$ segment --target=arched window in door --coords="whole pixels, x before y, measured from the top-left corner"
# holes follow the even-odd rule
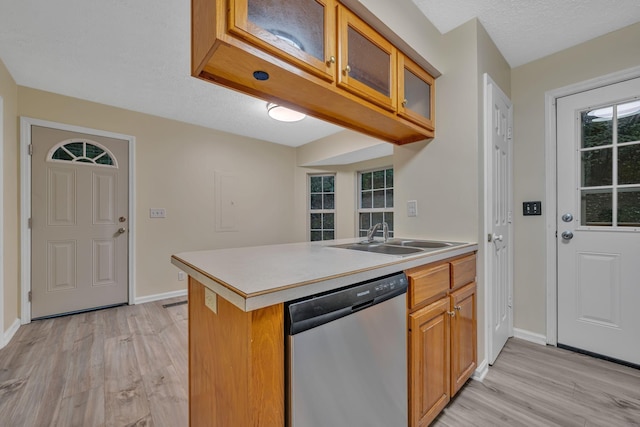
[[[101,166],[118,168],[117,160],[109,150],[98,142],[84,139],[69,139],[56,144],[49,152],[47,156],[47,161],[56,162],[69,162],[91,164],[97,166]]]

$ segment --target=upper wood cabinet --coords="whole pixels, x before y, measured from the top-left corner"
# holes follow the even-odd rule
[[[404,54],[398,53],[398,114],[403,117],[433,131],[434,128],[435,92],[434,78]]]
[[[338,6],[338,26],[339,58],[338,65],[339,71],[337,85],[385,108],[395,112],[397,103],[396,87],[396,62],[397,50],[393,45],[345,7]]]
[[[434,137],[433,108],[434,81],[432,77],[365,21],[336,0],[192,0],[192,76],[295,109],[315,117],[392,143],[404,144]],[[385,34],[399,42],[396,36],[382,28]],[[419,82],[426,82],[427,88]],[[405,69],[413,74],[405,74]]]
[[[336,69],[335,16],[336,5],[333,0],[230,0],[228,27],[229,32],[268,52],[292,63],[313,74],[334,82]]]

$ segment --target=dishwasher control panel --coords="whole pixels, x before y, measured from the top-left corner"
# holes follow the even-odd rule
[[[337,290],[311,296],[285,304],[285,317],[287,321],[288,334],[292,335],[321,325],[377,304],[407,292],[408,280],[404,272],[394,274],[365,282],[359,283]]]

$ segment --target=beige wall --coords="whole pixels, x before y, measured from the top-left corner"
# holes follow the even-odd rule
[[[542,217],[523,217],[520,209],[515,211],[514,315],[514,327],[540,334],[546,334],[546,312],[545,217],[556,213],[546,211],[545,190],[545,109],[544,100],[545,92],[611,73],[640,65],[640,23],[638,23],[561,52],[513,69],[511,90],[514,107],[514,160],[515,180],[514,199],[516,208],[521,206],[521,202],[529,200],[543,200]]]
[[[18,150],[18,127],[17,112],[18,92],[17,85],[0,59],[0,95],[3,99],[3,107],[4,113],[2,118],[3,130],[3,160],[2,169],[4,185],[3,192],[3,210],[2,214],[4,239],[3,244],[4,291],[2,312],[4,323],[4,330],[0,330],[0,344],[5,331],[9,329],[18,317],[19,285],[19,244],[18,198],[17,185],[19,181],[17,156]]]
[[[23,87],[18,88],[18,114],[23,116],[130,135],[136,138],[135,166],[136,184],[135,202],[136,206],[135,238],[136,252],[136,296],[140,297],[184,289],[187,283],[177,281],[177,269],[170,264],[170,255],[183,251],[292,242],[295,149],[289,147],[246,138],[179,122]],[[237,232],[216,232],[215,187],[214,178],[216,172],[227,173],[236,177]],[[149,208],[166,208],[167,219],[149,219]],[[18,162],[15,155],[8,162]]]

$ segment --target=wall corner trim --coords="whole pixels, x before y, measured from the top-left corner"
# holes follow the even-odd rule
[[[187,296],[187,288],[182,290],[174,291],[163,293],[156,294],[145,296],[135,298],[135,304],[141,304],[165,299],[178,297]]]
[[[489,368],[488,360],[486,358],[480,362],[477,368],[472,375],[471,379],[481,382],[485,379],[486,375],[488,374]]]
[[[21,322],[19,318],[16,318],[12,324],[0,337],[0,349],[4,348],[11,340],[14,337],[18,330],[21,325]]]
[[[536,333],[522,329],[514,328],[514,338],[520,339],[536,344],[543,345],[547,345],[547,338],[545,335]]]

